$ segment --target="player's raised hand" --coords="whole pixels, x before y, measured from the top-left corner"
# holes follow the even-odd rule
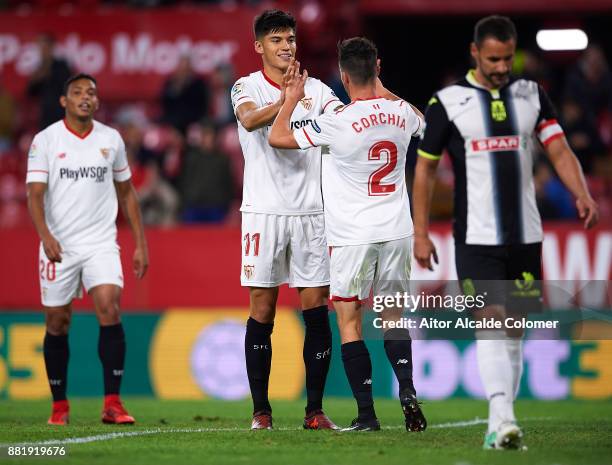
[[[142,279],[145,275],[148,268],[149,262],[147,249],[142,247],[137,247],[134,253],[133,260],[133,265],[134,273],[137,279]]]
[[[293,75],[295,63],[295,58],[291,57],[289,65],[282,78],[280,87],[281,89],[280,101],[281,105],[284,103],[286,92],[285,94],[287,82],[289,81],[291,75]]]
[[[285,98],[291,100],[291,102],[297,104],[297,102],[304,98],[304,87],[308,74],[305,69],[302,74],[300,71],[300,65],[299,61],[295,61],[292,68],[290,64],[291,71],[290,74],[288,69],[285,94]]]
[[[589,196],[588,197],[578,198],[576,201],[576,206],[578,213],[580,219],[584,220],[584,228],[589,229],[596,225],[599,220],[599,216],[598,207],[595,201]]]
[[[435,264],[438,265],[438,259],[437,252],[435,246],[431,240],[428,236],[415,236],[414,243],[414,256],[417,261],[422,267],[433,271],[433,266],[431,260],[432,256]]]
[[[62,259],[61,255],[62,251],[61,245],[59,243],[51,234],[49,236],[42,239],[43,247],[45,253],[49,261],[61,263]]]

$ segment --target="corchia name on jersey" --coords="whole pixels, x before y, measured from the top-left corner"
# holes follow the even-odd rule
[[[76,181],[80,179],[94,179],[97,183],[103,182],[105,178],[108,171],[108,167],[94,166],[88,167],[81,167],[77,169],[64,168],[60,168],[60,179],[71,179]]]

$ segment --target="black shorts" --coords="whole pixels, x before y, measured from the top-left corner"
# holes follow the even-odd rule
[[[503,245],[496,246],[461,244],[455,244],[455,257],[457,274],[465,294],[486,294],[485,300],[488,305],[496,304],[505,306],[510,311],[521,311],[526,313],[541,311],[542,291],[541,283],[542,277],[542,266],[541,261],[542,247],[541,243],[527,244]]]

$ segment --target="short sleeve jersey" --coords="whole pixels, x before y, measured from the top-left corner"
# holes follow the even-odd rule
[[[118,205],[113,181],[127,181],[131,176],[123,140],[117,131],[94,120],[93,129],[82,137],[74,132],[61,120],[51,125],[36,135],[29,150],[26,183],[40,182],[48,184],[44,200],[46,222],[50,231],[65,250],[72,247],[91,246],[116,242],[116,220]]]
[[[455,175],[454,202],[454,236],[457,243],[481,245],[502,245],[540,242],[543,238],[541,221],[536,202],[533,178],[533,164],[537,152],[536,141],[545,146],[565,134],[556,119],[554,108],[544,90],[535,82],[523,79],[512,80],[503,88],[490,90],[482,86],[470,71],[464,79],[437,92],[431,99],[426,112],[426,128],[418,150],[420,156],[431,159],[439,159],[446,148],[451,158]]]
[[[305,150],[284,150],[272,148],[268,142],[268,136],[271,125],[249,132],[241,124],[238,119],[238,132],[245,163],[241,211],[285,215],[300,215],[321,213],[323,209],[321,194],[321,153],[319,148],[309,148]],[[342,105],[331,89],[319,80],[309,77],[305,85],[305,97],[300,101],[291,118],[291,128],[301,128],[309,125],[315,117],[330,111]],[[234,85],[231,92],[232,104],[235,112],[238,107],[247,102],[253,102],[259,107],[270,105],[278,101],[281,92],[279,86],[275,83],[261,70],[239,79]]]
[[[343,108],[315,119],[311,125],[293,131],[293,135],[301,148],[324,146],[322,182],[327,240],[330,246],[356,245],[388,241],[410,236],[413,232],[409,201],[405,181],[406,154],[411,137],[420,135],[424,123],[405,101],[391,101],[380,97],[366,100],[357,100]]]

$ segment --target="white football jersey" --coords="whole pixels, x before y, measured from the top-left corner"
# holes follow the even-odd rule
[[[306,150],[284,150],[272,148],[268,142],[268,136],[271,125],[249,132],[238,121],[238,133],[245,161],[243,188],[243,196],[241,211],[248,212],[287,215],[300,215],[321,213],[323,209],[321,194],[321,149],[311,147]],[[305,87],[305,98],[301,100],[291,117],[291,127],[297,129],[309,125],[312,120],[323,113],[337,108],[341,103],[330,88],[317,79],[308,78]],[[260,108],[277,102],[280,97],[280,88],[262,70],[239,79],[233,86],[231,95],[234,112],[242,103],[253,102]]]
[[[328,146],[323,155],[322,184],[328,246],[356,245],[394,240],[412,235],[413,229],[408,196],[405,183],[406,154],[411,137],[420,135],[423,129],[423,122],[405,101],[392,101],[381,98],[354,101],[343,108],[315,119],[310,126],[294,130],[293,134],[300,147]]]
[[[39,182],[48,184],[44,201],[46,222],[50,231],[64,249],[83,246],[101,245],[116,241],[116,220],[118,204],[113,181],[127,181],[131,176],[123,140],[117,131],[95,120],[92,130],[82,137],[69,129],[63,119],[51,125],[35,136],[28,155],[28,167],[26,183]]]

